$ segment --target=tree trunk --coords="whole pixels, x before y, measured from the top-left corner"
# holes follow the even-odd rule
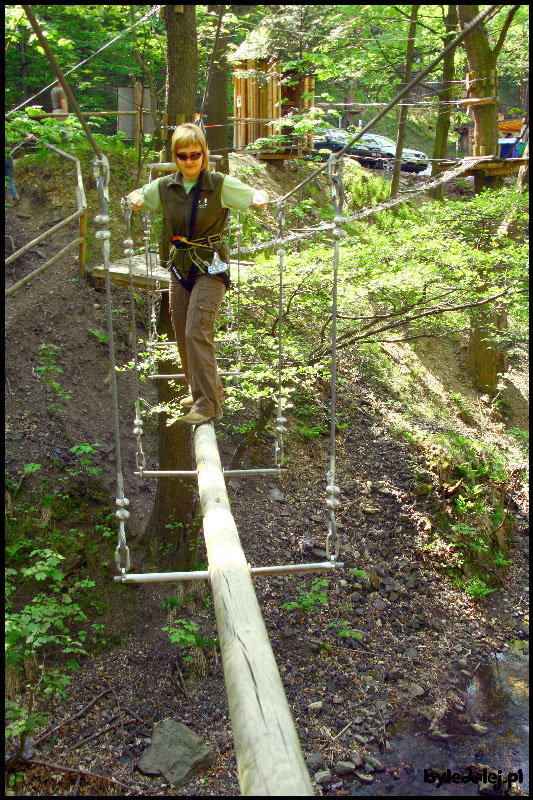
[[[168,568],[186,570],[194,563],[197,531],[190,529],[193,518],[193,482],[174,478],[159,478],[153,510],[147,526],[146,539],[151,548],[153,558],[162,556]],[[195,5],[164,6],[167,40],[167,65],[166,108],[170,125],[194,120],[196,106],[198,58]],[[167,414],[161,413],[159,417],[159,470],[192,470],[191,428],[178,422],[166,427]],[[162,293],[162,297],[158,325],[158,334],[166,333],[172,342],[174,337],[170,319],[168,293]],[[160,404],[177,399],[182,392],[173,390],[167,381],[158,381],[158,398]],[[160,250],[162,260],[168,260],[171,232],[165,219]],[[176,372],[176,365],[169,361],[160,363],[161,374]],[[170,130],[166,145],[166,161],[172,160]]]
[[[223,155],[222,161],[217,163],[216,170],[224,174],[229,174],[228,141],[228,79],[226,54],[227,50],[227,35],[221,30],[219,36],[217,48],[214,58],[208,94],[206,101],[206,126],[213,125],[217,127],[207,129],[207,133],[209,149],[214,155]],[[221,7],[209,5],[207,10],[218,15]]]
[[[497,95],[496,56],[490,46],[487,30],[482,22],[464,40],[465,47],[472,83],[471,96],[475,98],[489,98]],[[486,105],[472,107],[474,118],[474,155],[498,155],[498,105],[496,100]],[[477,171],[474,178],[474,189],[477,194],[486,188],[500,188],[503,184],[503,176],[485,176],[482,171]],[[466,26],[479,14],[479,5],[457,5],[458,18],[462,29]]]
[[[407,104],[409,95],[406,95],[403,99],[399,114],[398,133],[393,173],[390,190],[390,197],[396,197],[398,193],[400,175],[401,171],[401,160],[405,140],[406,126],[408,114],[408,108]],[[418,5],[411,6],[411,14],[406,55],[404,77],[402,88],[410,82],[411,78],[412,67],[414,51],[414,42],[417,25]]]
[[[469,347],[467,358],[467,364],[476,386],[480,391],[493,394],[497,391],[498,375],[506,372],[507,362],[506,349],[494,339],[491,328],[501,331],[505,330],[507,323],[507,316],[504,305],[500,308],[483,310],[471,317]],[[517,7],[510,9],[504,22],[496,45],[491,49],[488,34],[484,24],[478,25],[464,40],[467,58],[473,84],[471,96],[477,98],[497,96],[496,60]],[[471,107],[474,115],[474,132],[475,140],[474,155],[498,155],[498,105],[497,100],[486,105]],[[475,174],[474,192],[478,193],[487,188],[496,189],[503,185],[503,176],[486,176],[480,171]],[[458,18],[462,30],[479,14],[479,7],[475,5],[457,5]]]
[[[447,142],[450,125],[451,107],[450,102],[453,97],[453,82],[455,75],[455,49],[443,59],[442,88],[438,95],[440,104],[436,128],[432,167],[432,177],[436,177],[439,173],[437,160],[447,158]],[[443,40],[443,47],[447,46],[453,39],[458,22],[456,5],[449,5],[445,23],[446,34]],[[442,201],[444,197],[444,186],[442,185],[431,191],[431,196],[436,200]]]

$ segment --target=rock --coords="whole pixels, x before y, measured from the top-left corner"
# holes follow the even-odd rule
[[[359,734],[353,734],[353,737],[359,744],[364,745],[367,743],[367,738]]]
[[[351,754],[351,758],[350,761],[354,764],[355,768],[357,768],[361,767],[363,763],[363,759],[361,754],[357,751],[353,750]]]
[[[439,730],[434,730],[433,732],[429,734],[429,738],[434,740],[441,741],[445,741],[451,738],[451,735],[445,733]]]
[[[409,687],[409,694],[411,698],[420,697],[425,694],[425,689],[419,685],[413,682]]]
[[[323,784],[332,780],[332,775],[328,770],[318,771],[320,772],[315,773],[314,777],[315,783],[319,784]]]
[[[272,499],[277,501],[280,502],[284,502],[284,495],[278,488],[274,487],[270,489],[269,490],[269,495]]]
[[[323,703],[320,699],[320,701],[316,701],[311,703],[308,705],[308,709],[314,711],[321,711],[323,707]]]
[[[341,776],[347,775],[353,773],[355,770],[355,764],[350,761],[340,761],[333,767],[333,771],[336,775]]]
[[[365,755],[365,768],[368,763],[376,772],[381,772],[385,771],[385,767],[381,761],[373,756]]]
[[[355,774],[361,783],[368,784],[372,783],[374,780],[374,776],[357,772]]]
[[[177,787],[183,785],[192,774],[198,769],[210,766],[215,760],[214,751],[206,746],[198,735],[185,725],[172,719],[168,719],[154,725],[151,744],[144,752],[139,764],[140,771],[146,774],[161,774],[168,782]]]
[[[363,513],[370,515],[379,514],[381,509],[370,505],[361,505],[360,508]]]
[[[474,731],[480,735],[485,735],[489,733],[489,728],[486,726],[480,723],[472,723],[471,726]]]
[[[319,751],[314,751],[316,752],[311,753],[306,760],[306,764],[309,769],[314,773],[322,769],[325,769],[325,762],[323,756]]]

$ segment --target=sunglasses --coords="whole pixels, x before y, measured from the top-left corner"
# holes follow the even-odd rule
[[[193,152],[195,153],[188,154],[180,153],[176,153],[176,156],[180,161],[185,162],[189,160],[193,161],[197,161],[198,159],[202,157],[202,152]]]

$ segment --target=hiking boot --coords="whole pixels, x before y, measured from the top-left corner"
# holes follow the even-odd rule
[[[181,406],[185,409],[190,409],[194,405],[194,401],[192,395],[190,394],[180,398],[179,402]]]
[[[190,411],[189,413],[179,419],[180,422],[182,422],[193,425],[198,425],[212,420],[212,416],[207,416],[198,412]]]

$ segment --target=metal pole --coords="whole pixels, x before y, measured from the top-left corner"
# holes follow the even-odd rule
[[[294,724],[254,590],[249,567],[242,549],[227,495],[213,423],[195,426],[193,435],[205,540],[211,577],[211,585],[233,732],[241,794],[254,796],[313,796],[313,790]]]
[[[187,477],[196,478],[198,474],[197,470],[178,471],[166,470],[146,470],[141,471],[135,471],[134,474],[143,477]],[[261,474],[268,475],[279,475],[286,472],[288,469],[276,468],[259,468],[257,469],[227,470],[222,470],[224,477],[255,475]]]
[[[203,580],[210,580],[210,570],[205,571],[164,573],[126,574],[114,577],[114,582],[129,583],[173,582]],[[345,563],[328,561],[315,563],[279,565],[260,567],[250,567],[251,576],[258,576],[288,574],[299,574],[313,572],[331,572],[337,567],[343,567]]]

